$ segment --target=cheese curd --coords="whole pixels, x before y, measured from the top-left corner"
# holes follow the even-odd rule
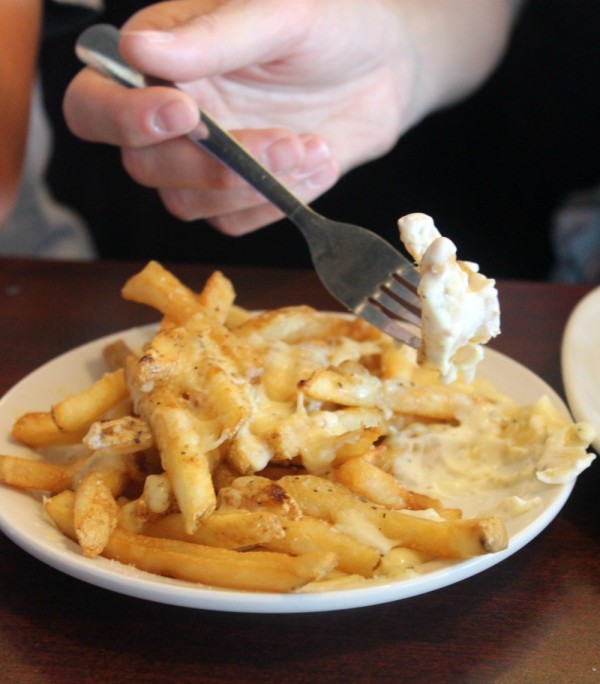
[[[399,219],[398,224],[402,241],[417,264],[420,274],[419,293],[422,309],[422,341],[419,353],[419,361],[425,366],[439,370],[443,383],[455,382],[460,372],[468,383],[472,380],[477,366],[483,356],[482,345],[500,333],[500,315],[497,289],[494,281],[479,273],[477,264],[456,260],[456,246],[448,239],[441,236],[431,217],[420,213],[413,213]]]

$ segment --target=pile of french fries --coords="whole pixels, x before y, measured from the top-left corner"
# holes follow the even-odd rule
[[[398,345],[360,319],[319,312],[302,305],[253,314],[234,304],[235,290],[223,273],[215,272],[197,294],[158,263],[150,262],[123,286],[124,298],[155,308],[162,318],[155,334],[142,349],[129,349],[122,340],[105,348],[106,373],[89,386],[41,412],[25,413],[14,422],[12,437],[41,454],[46,447],[61,447],[62,463],[0,455],[0,480],[8,485],[45,491],[44,512],[67,537],[76,541],[87,558],[102,556],[160,575],[214,587],[261,592],[315,591],[395,578],[434,559],[463,559],[504,549],[508,543],[505,527],[499,517],[465,518],[459,509],[445,507],[439,500],[406,488],[394,475],[386,441],[407,426],[455,423],[458,414],[479,402],[494,402],[494,394],[466,383],[441,384],[435,373],[418,367],[413,350]]]

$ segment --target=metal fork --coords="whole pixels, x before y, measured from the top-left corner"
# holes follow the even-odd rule
[[[391,336],[417,349],[421,339],[405,323],[420,327],[420,305],[416,290],[419,277],[415,266],[404,256],[378,235],[362,227],[330,220],[320,215],[296,197],[211,118],[204,111],[200,111],[200,123],[188,137],[234,171],[284,213],[301,232],[306,239],[317,274],[330,293],[348,309]],[[118,30],[111,25],[99,24],[86,29],[79,37],[76,47],[77,55],[83,62],[126,87],[137,88],[153,85],[176,85],[146,77],[128,65],[121,56],[118,47],[120,35]]]

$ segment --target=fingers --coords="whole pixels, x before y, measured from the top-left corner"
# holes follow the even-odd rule
[[[123,161],[130,174],[140,183],[159,189],[161,199],[169,211],[182,220],[208,219],[218,230],[231,235],[240,235],[282,218],[281,213],[241,179],[208,155],[204,154],[187,140],[177,140],[159,146],[154,150],[123,150]],[[331,157],[328,149],[318,137],[309,134],[298,136],[275,131],[250,131],[237,134],[248,150],[278,177],[283,184],[305,201],[311,201],[331,187],[339,177],[339,167]],[[154,153],[159,164],[156,168],[151,157]],[[167,159],[172,159],[172,165],[164,166]]]
[[[67,125],[74,134],[88,141],[135,147],[151,145],[186,134],[199,123],[199,113],[196,105],[190,96],[173,88],[155,87],[133,90],[126,89],[89,69],[84,69],[70,83],[64,96],[63,111]]]

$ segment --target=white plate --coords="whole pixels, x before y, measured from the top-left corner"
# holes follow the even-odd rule
[[[596,430],[597,437],[593,444],[594,449],[600,454],[600,286],[586,295],[576,306],[568,320],[563,337],[561,356],[563,381],[568,402],[576,420],[589,422]]]
[[[286,613],[328,611],[372,605],[403,599],[439,589],[479,573],[502,561],[528,543],[546,527],[562,508],[572,489],[570,485],[547,487],[542,493],[542,505],[510,521],[507,525],[510,541],[505,551],[464,561],[439,563],[428,573],[409,579],[397,580],[369,586],[310,594],[277,595],[207,588],[149,574],[104,558],[89,559],[82,556],[78,546],[60,534],[44,516],[40,496],[0,485],[0,526],[6,535],[26,551],[45,563],[80,580],[127,595],[163,603],[193,608],[237,612],[264,613]],[[44,410],[64,396],[88,385],[102,371],[101,350],[112,339],[123,338],[134,347],[146,340],[152,331],[149,326],[129,330],[105,337],[77,348],[49,362],[22,380],[0,400],[0,452],[26,456],[32,453],[9,438],[11,426],[18,416],[27,411]],[[546,393],[566,413],[566,408],[550,387],[526,368],[499,353],[488,350],[479,374],[491,380],[497,388],[522,403],[530,403]]]

